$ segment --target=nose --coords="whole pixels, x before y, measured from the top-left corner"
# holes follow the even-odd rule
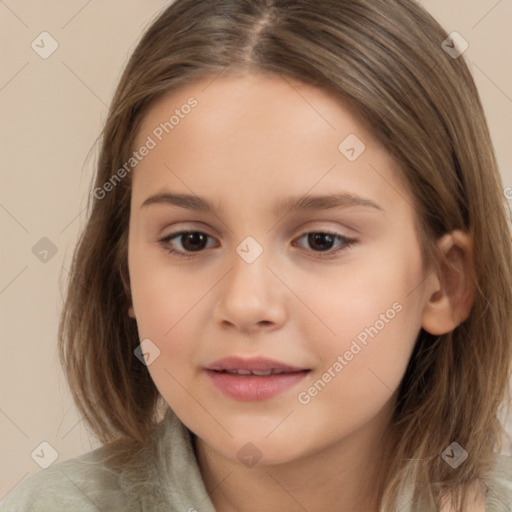
[[[285,287],[275,276],[276,271],[266,266],[269,262],[265,251],[254,261],[250,263],[244,260],[239,254],[234,251],[231,269],[219,285],[218,299],[215,308],[215,321],[224,328],[230,328],[248,333],[261,330],[273,330],[279,328],[286,321],[287,311]]]

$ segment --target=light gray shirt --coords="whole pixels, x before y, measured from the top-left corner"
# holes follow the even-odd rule
[[[10,493],[1,508],[1,512],[116,512],[216,512],[205,488],[194,451],[191,433],[170,409],[140,453],[139,463],[125,468],[119,472],[113,471],[105,462],[110,447],[104,446],[80,456],[56,463],[26,479]],[[484,481],[489,488],[485,512],[512,512],[512,457],[501,454],[490,479]],[[411,507],[412,489],[408,489],[401,498],[400,512],[414,512]]]

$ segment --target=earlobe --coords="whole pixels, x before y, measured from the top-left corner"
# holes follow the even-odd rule
[[[130,305],[128,311],[129,318],[130,317],[135,319],[136,318],[135,315],[134,309],[132,305]]]
[[[467,319],[474,301],[473,268],[472,239],[468,234],[459,229],[443,236],[438,242],[438,246],[441,258],[437,267],[427,279],[428,283],[427,289],[428,297],[423,310],[422,321],[422,328],[433,335],[440,335],[450,332]]]

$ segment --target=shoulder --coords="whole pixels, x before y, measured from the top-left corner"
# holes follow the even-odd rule
[[[512,508],[512,455],[503,453],[497,457],[493,470],[486,481],[488,491],[485,510],[488,512],[509,512]]]
[[[92,512],[112,510],[130,510],[129,502],[119,483],[119,475],[111,470],[103,463],[107,450],[104,446],[82,455],[54,464],[48,468],[39,471],[20,483],[10,493],[0,508],[1,512],[53,512],[57,510],[79,510],[85,512]]]

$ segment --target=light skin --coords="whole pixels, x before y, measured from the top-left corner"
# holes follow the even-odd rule
[[[374,494],[384,447],[380,439],[393,413],[393,401],[421,327],[436,335],[453,330],[470,312],[472,292],[468,282],[471,247],[470,239],[460,231],[445,235],[438,244],[453,266],[434,271],[423,266],[411,195],[398,178],[396,163],[349,107],[326,91],[287,78],[252,73],[211,76],[165,95],[150,107],[139,130],[134,146],[139,148],[156,127],[194,96],[199,104],[140,161],[133,173],[128,255],[132,299],[129,315],[136,319],[141,340],[149,339],[160,349],[160,356],[147,367],[161,394],[182,421],[197,435],[196,446],[202,476],[216,510],[223,512],[338,510],[342,512],[377,511]],[[216,360],[232,355],[265,357],[310,370],[300,384],[268,400],[241,402],[224,395],[212,384],[202,368]],[[398,302],[401,309],[306,406],[298,401],[298,393],[309,389],[349,349],[352,341]],[[275,204],[291,196],[299,198],[305,195],[351,194],[375,205],[346,203],[337,208],[276,213]],[[142,206],[149,197],[162,193],[191,194],[223,206],[213,212],[186,209],[165,202]],[[349,161],[337,147],[350,134],[355,134],[367,147],[355,161]],[[235,250],[250,235],[264,250],[251,264],[245,261]],[[179,258],[158,241],[182,230],[208,235],[190,244],[178,235],[166,245],[191,256]],[[247,442],[255,445],[262,456],[254,466],[248,468],[236,455]],[[304,234],[327,232],[340,236],[315,244]]]

